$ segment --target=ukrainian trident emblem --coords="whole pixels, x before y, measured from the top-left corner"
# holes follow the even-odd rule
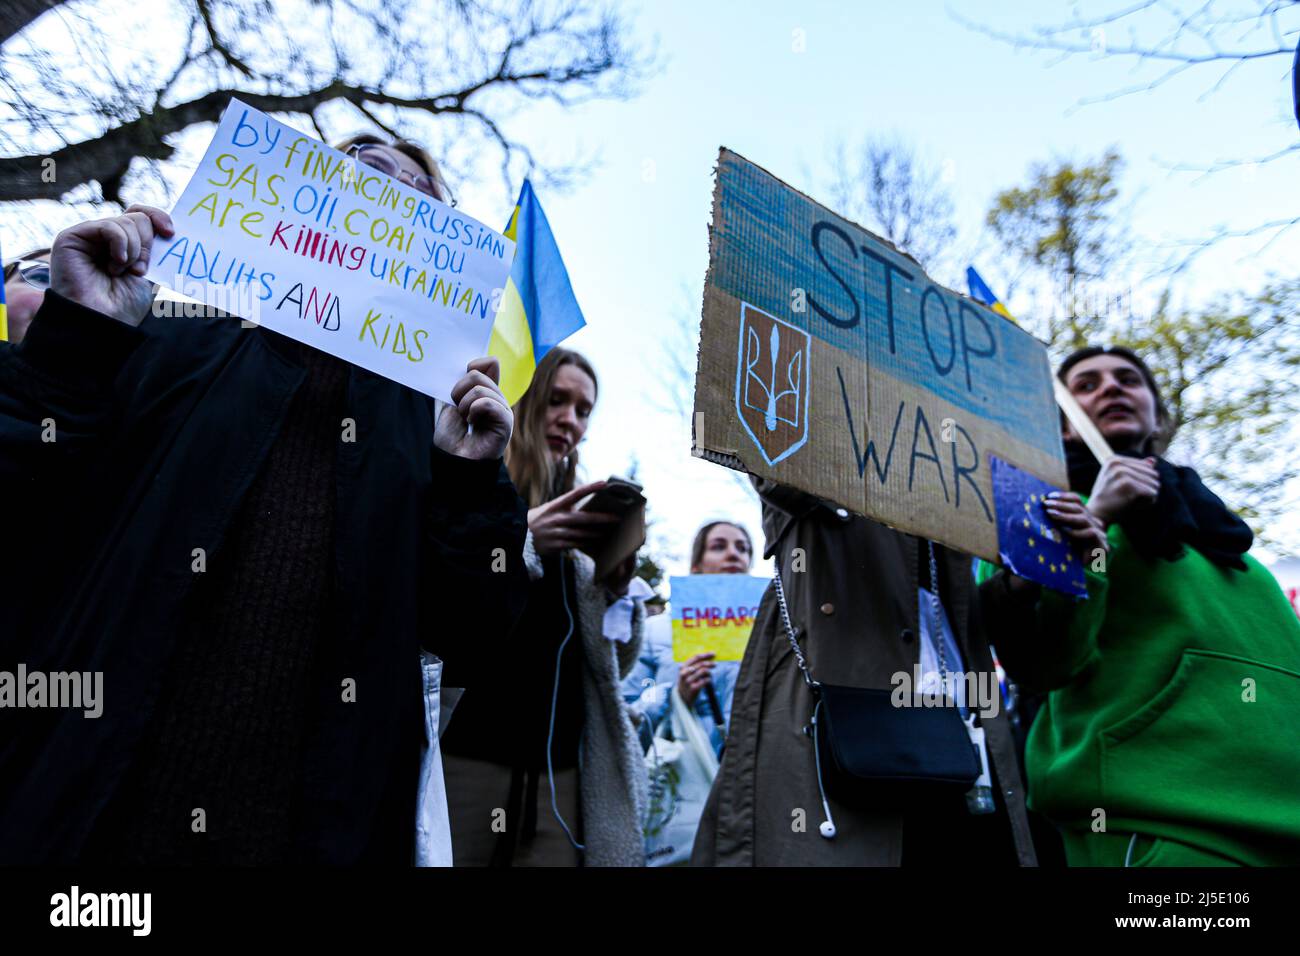
[[[736,409],[742,423],[769,466],[784,460],[805,444],[808,438],[808,406],[810,379],[811,339],[809,334],[746,303],[742,303],[736,386]]]

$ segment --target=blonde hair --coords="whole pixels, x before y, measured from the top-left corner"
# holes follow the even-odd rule
[[[574,365],[590,377],[594,387],[598,388],[597,376],[589,361],[579,353],[556,346],[549,350],[538,365],[529,388],[514,406],[515,428],[506,451],[505,463],[518,492],[530,508],[537,507],[575,488],[578,459],[578,449],[573,449],[558,467],[553,461],[546,440],[546,416],[555,379],[560,367]]]

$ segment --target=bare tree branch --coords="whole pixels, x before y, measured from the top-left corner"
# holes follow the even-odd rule
[[[1267,240],[1252,252],[1256,256],[1265,252],[1279,239],[1300,224],[1300,216],[1274,219],[1250,227],[1239,229],[1218,228],[1207,237],[1173,242],[1175,248],[1190,250],[1184,255],[1175,257],[1154,274],[1158,276],[1173,276],[1183,273],[1203,254],[1209,251],[1224,239],[1247,239],[1267,235]]]
[[[624,96],[654,63],[630,42],[628,26],[600,0],[275,0],[166,0],[149,25],[158,32],[148,48],[167,52],[123,65],[121,46],[84,7],[70,8],[66,22],[78,55],[72,59],[22,38],[0,52],[0,152],[0,201],[59,199],[98,184],[104,199],[116,201],[132,180],[133,159],[150,169],[174,156],[182,135],[194,125],[216,121],[232,96],[268,113],[308,116],[320,138],[327,140],[335,104],[347,104],[390,136],[436,131],[453,156],[478,164],[485,150],[499,158],[505,184],[525,171],[572,177],[582,165],[556,166],[514,135],[506,122],[515,109],[533,99],[549,99],[566,106],[592,99]],[[183,43],[158,42],[169,30],[186,38]],[[58,177],[42,176],[52,158]]]
[[[1220,160],[1210,164],[1177,164],[1161,163],[1166,169],[1182,172],[1197,172],[1201,174],[1191,181],[1198,182],[1206,176],[1228,169],[1250,166],[1263,165],[1300,151],[1300,143],[1293,143],[1278,150],[1262,156]]]
[[[209,0],[195,0],[198,13],[207,32],[212,50],[216,52],[230,65],[241,73],[246,78],[251,79],[255,76],[252,69],[230,50],[217,32],[213,19],[212,7]]]
[[[43,14],[67,2],[67,0],[7,0],[0,10],[0,45],[4,44]]]
[[[1166,62],[1174,65],[1148,82],[1115,90],[1098,97],[1080,99],[1078,106],[1089,105],[1154,89],[1191,68],[1215,64],[1224,66],[1224,71],[1202,97],[1216,91],[1233,71],[1249,62],[1294,54],[1294,43],[1287,41],[1276,20],[1280,13],[1297,8],[1296,0],[1277,0],[1262,5],[1258,13],[1238,16],[1213,14],[1213,3],[1206,3],[1186,15],[1178,5],[1160,0],[1144,0],[1095,17],[1074,17],[1056,25],[1031,27],[1028,32],[1010,33],[969,19],[949,9],[952,18],[968,29],[1016,48],[1061,54],[1057,62],[1080,54],[1133,60],[1137,65]],[[1246,35],[1268,28],[1269,42],[1226,48],[1219,43],[1220,32],[1239,24],[1252,24]],[[1157,40],[1143,42],[1136,39],[1136,22],[1163,12],[1177,22]],[[1122,23],[1130,27],[1132,40],[1122,44],[1111,44],[1107,28]],[[1079,35],[1087,35],[1087,41],[1070,38]]]
[[[1300,27],[1300,0],[1241,0],[1227,7],[1212,1],[1188,4],[1182,0],[1142,0],[1093,16],[1074,15],[1051,26],[1036,26],[1015,34],[953,14],[953,18],[975,32],[1017,48],[1056,53],[1056,62],[1083,54],[1131,62],[1137,71],[1150,64],[1161,68],[1144,81],[1078,100],[1071,110],[1157,89],[1183,74],[1209,75],[1214,80],[1197,96],[1200,101],[1220,91],[1228,80],[1248,65],[1283,59],[1289,67],[1295,48],[1295,34]],[[1204,252],[1221,241],[1270,236],[1255,253],[1263,252],[1293,227],[1300,218],[1281,217],[1246,228],[1217,230],[1212,235],[1165,245],[1179,251],[1155,274],[1167,276],[1182,272]],[[1239,166],[1272,163],[1300,154],[1300,144],[1292,143],[1257,158],[1227,158],[1199,164],[1162,164],[1175,171],[1200,173],[1199,178]],[[1116,43],[1112,34],[1126,28],[1128,39]]]
[[[840,214],[865,224],[933,274],[936,262],[948,251],[957,234],[953,219],[953,203],[940,169],[927,163],[918,156],[914,147],[897,135],[868,137],[851,154],[842,143],[832,149],[829,159],[833,170],[829,188],[832,200]]]

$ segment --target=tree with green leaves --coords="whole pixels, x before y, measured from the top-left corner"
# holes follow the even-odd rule
[[[1114,298],[1099,291],[1117,286],[1116,278],[1128,265],[1125,223],[1119,210],[1121,157],[1113,149],[1095,162],[1080,165],[1064,162],[1034,167],[1029,184],[996,194],[987,221],[1009,259],[1017,263],[1023,276],[1043,282],[1053,291],[1047,307],[1014,310],[1023,324],[1047,343],[1054,363],[1076,348],[1091,344],[1125,344],[1149,362],[1172,415],[1170,458],[1193,465],[1227,504],[1248,520],[1263,542],[1286,553],[1295,547],[1277,534],[1277,518],[1300,503],[1300,459],[1295,424],[1300,404],[1294,385],[1300,369],[1300,281],[1276,282],[1258,293],[1239,291],[1197,308],[1174,308],[1178,275],[1172,276],[1149,316],[1113,308]]]
[[[1087,294],[1090,287],[1105,283],[1122,263],[1127,247],[1115,204],[1119,194],[1118,179],[1124,162],[1113,148],[1094,162],[1080,164],[1064,161],[1032,167],[1029,185],[1005,190],[996,195],[985,220],[1007,257],[1019,265],[1021,278],[1027,277],[1045,292],[1049,304],[1029,320],[1032,330],[1051,346],[1081,348],[1106,327],[1105,303],[1110,297]]]
[[[1233,154],[1233,137],[1226,131],[1205,138],[1207,147],[1229,151],[1209,162],[1180,161],[1169,165],[1171,171],[1204,174],[1274,163],[1294,163],[1300,153],[1292,118],[1291,64],[1295,56],[1297,28],[1300,24],[1300,0],[1074,0],[1036,5],[1034,15],[1054,21],[1004,30],[954,13],[953,18],[973,30],[1022,51],[1045,54],[1051,68],[1069,61],[1122,63],[1126,66],[1124,85],[1093,93],[1085,86],[1076,107],[1101,106],[1122,97],[1145,95],[1183,78],[1199,80],[1202,88],[1196,102],[1224,91],[1230,81],[1250,95],[1286,106],[1279,111],[1277,147],[1256,155]],[[1291,197],[1278,197],[1277,214],[1232,228],[1223,227],[1173,243],[1165,272],[1183,271],[1202,253],[1220,243],[1254,239],[1260,252],[1300,224]],[[1093,67],[1100,88],[1116,73]]]

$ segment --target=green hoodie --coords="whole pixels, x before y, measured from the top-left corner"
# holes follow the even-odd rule
[[[1161,865],[1276,865],[1300,863],[1300,624],[1272,574],[1247,554],[1245,572],[1221,568],[1189,546],[1177,561],[1143,559],[1116,524],[1108,532],[1111,549],[1103,570],[1087,571],[1089,600],[1079,602],[1045,588],[1036,608],[1036,646],[1022,645],[1017,655],[1033,659],[1034,684],[1052,689],[1031,730],[1025,756],[1030,806],[1060,826],[1070,865]],[[990,636],[1001,652],[1004,640],[994,631]],[[984,566],[979,577],[986,580],[994,569]]]

